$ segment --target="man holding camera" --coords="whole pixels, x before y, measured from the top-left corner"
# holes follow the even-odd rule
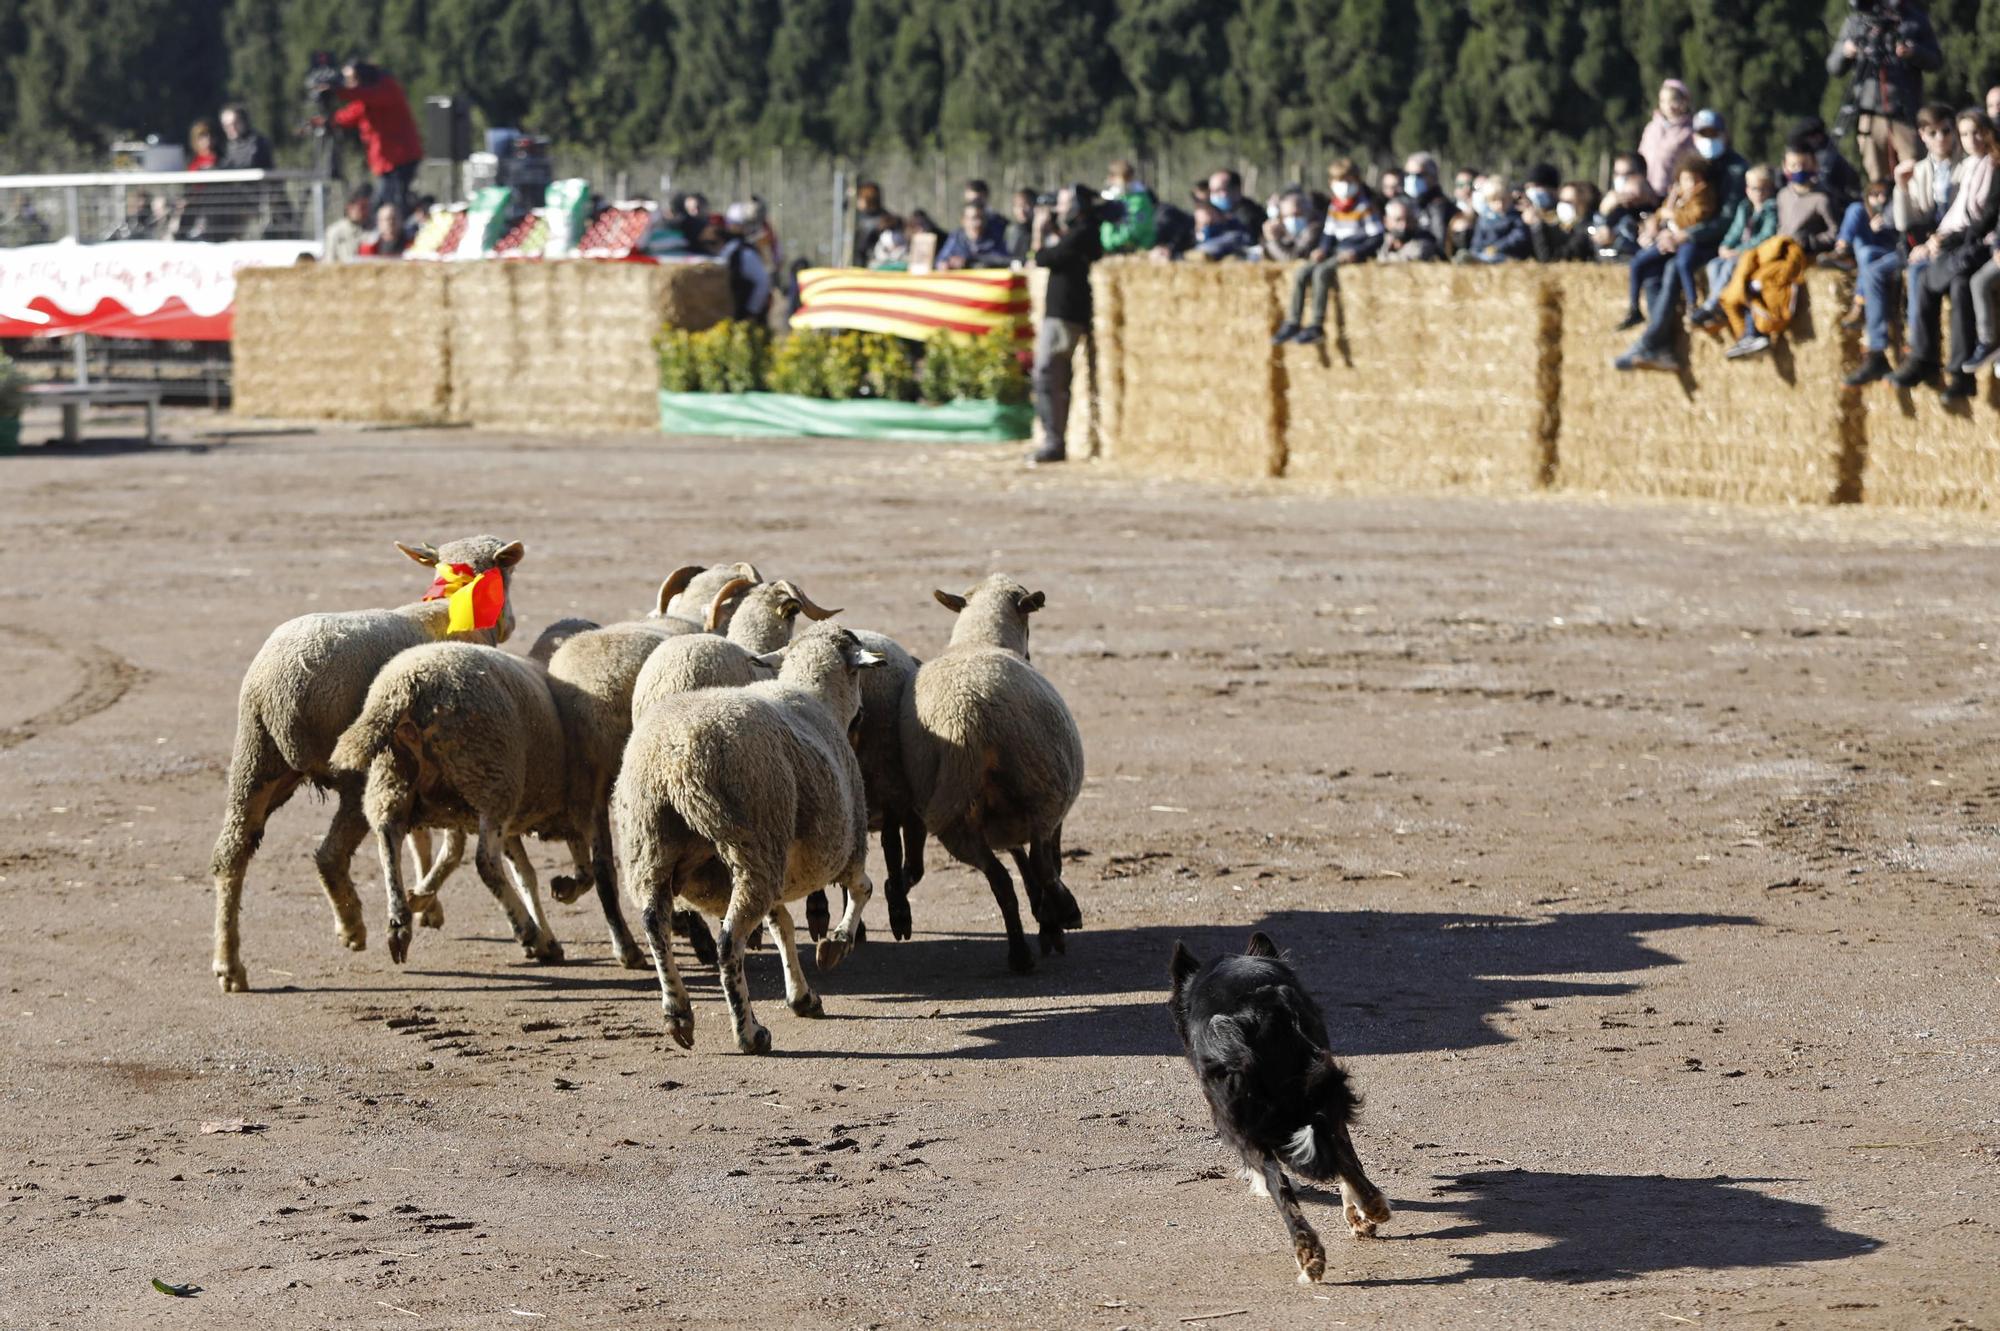
[[[356,130],[365,148],[370,172],[377,177],[376,208],[393,203],[401,215],[408,213],[409,187],[423,155],[422,143],[405,91],[397,78],[367,61],[351,60],[343,67],[341,84],[332,91],[341,105],[331,118],[334,124]]]
[[[1851,8],[1827,61],[1828,74],[1838,77],[1852,73],[1852,84],[1843,105],[1843,120],[1853,117],[1865,180],[1891,179],[1896,162],[1920,159],[1915,115],[1923,103],[1923,72],[1940,68],[1942,54],[1927,14],[1909,0],[1850,0]]]
[[[1089,334],[1093,317],[1090,268],[1104,253],[1100,227],[1103,216],[1096,196],[1084,183],[1062,188],[1052,206],[1037,203],[1034,215],[1034,263],[1048,271],[1043,317],[1038,331],[1032,378],[1035,411],[1043,430],[1043,444],[1029,459],[1030,465],[1057,463],[1066,459],[1065,431],[1069,412],[1074,356],[1081,339]]]

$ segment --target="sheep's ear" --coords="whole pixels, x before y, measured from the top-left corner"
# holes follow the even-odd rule
[[[413,546],[399,542],[394,543],[397,549],[413,561],[428,567],[435,567],[439,558],[437,550],[429,544]]]
[[[504,569],[513,567],[523,558],[525,551],[523,544],[519,541],[514,541],[502,548],[494,557],[494,566]]]
[[[1279,956],[1279,949],[1273,940],[1262,931],[1256,931],[1251,935],[1245,950],[1245,956],[1275,958]]]
[[[774,672],[782,667],[787,649],[782,648],[752,658],[755,663]]]
[[[1045,593],[1041,591],[1034,591],[1017,598],[1015,603],[1018,614],[1026,615],[1042,609],[1045,604]]]
[[[860,649],[853,652],[850,659],[856,669],[877,668],[886,664],[886,658],[879,654],[865,649]]]
[[[1176,990],[1200,969],[1200,963],[1181,941],[1176,940],[1170,962],[1170,974]]]
[[[702,565],[688,565],[675,569],[660,586],[654,613],[657,617],[667,614],[669,601],[686,588],[695,576],[705,571]]]
[[[954,613],[962,612],[967,603],[966,598],[938,589],[933,592],[934,598],[943,606]]]

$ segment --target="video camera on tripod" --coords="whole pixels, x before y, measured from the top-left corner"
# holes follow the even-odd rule
[[[342,69],[331,51],[315,50],[312,54],[309,68],[302,82],[307,119],[295,131],[301,136],[313,139],[313,165],[320,174],[330,177],[338,177],[338,142],[331,119],[337,103],[336,90],[343,81]]]

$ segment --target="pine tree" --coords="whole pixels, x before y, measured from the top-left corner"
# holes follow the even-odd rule
[[[1219,67],[1226,51],[1228,27],[1239,11],[1237,3],[1206,0],[1127,0],[1108,32],[1109,42],[1119,57],[1131,96],[1121,116],[1112,117],[1143,150],[1151,142],[1222,127],[1228,114],[1224,94],[1227,70]]]

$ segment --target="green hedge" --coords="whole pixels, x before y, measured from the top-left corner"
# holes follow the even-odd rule
[[[968,400],[1019,406],[1027,401],[1028,385],[1012,329],[1000,329],[974,340],[938,333],[921,346],[886,334],[799,330],[775,343],[760,325],[734,320],[697,332],[668,328],[657,336],[661,389],[668,393],[743,393],[765,391],[796,397],[838,401],[862,399],[938,404]]]

